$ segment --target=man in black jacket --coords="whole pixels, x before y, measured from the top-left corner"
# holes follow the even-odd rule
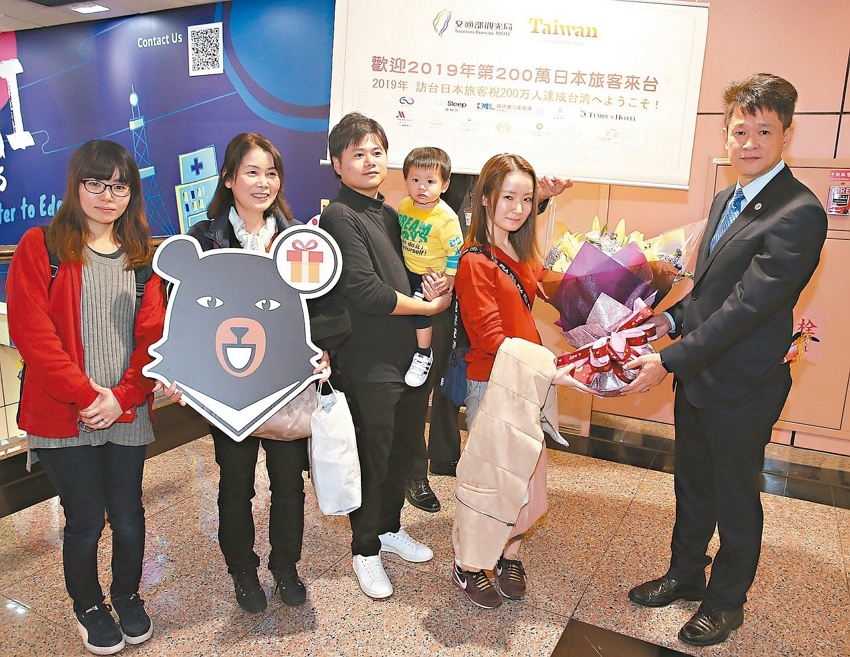
[[[792,340],[794,306],[818,264],[827,229],[826,213],[815,195],[794,177],[781,157],[790,140],[797,92],[789,82],[771,74],[755,74],[743,82],[730,84],[725,91],[725,143],[731,165],[738,174],[738,182],[715,196],[698,256],[692,293],[655,320],[658,331],[682,338],[655,354],[640,357],[627,367],[641,371],[623,393],[641,392],[662,381],[670,371],[675,375],[675,471],[676,514],[669,571],[664,576],[633,588],[628,595],[633,602],[650,607],[662,607],[678,599],[703,600],[700,608],[679,632],[680,641],[701,647],[724,641],[743,621],[743,605],[754,578],[760,554],[763,520],[759,486],[766,445],[792,385],[789,365],[782,362]],[[705,552],[716,525],[721,543],[706,587],[705,568],[712,561]]]
[[[400,514],[404,501],[406,476],[414,448],[421,439],[427,408],[427,388],[409,388],[403,378],[416,347],[414,328],[407,315],[435,315],[447,307],[451,296],[438,294],[423,282],[429,301],[412,298],[401,252],[400,228],[396,211],[384,203],[379,188],[387,173],[387,138],[379,123],[355,112],[343,117],[329,134],[329,151],[334,169],[341,179],[340,192],[322,214],[319,223],[338,242],[342,255],[342,275],[333,292],[337,304],[347,309],[351,319],[352,333],[333,359],[334,375],[350,401],[355,426],[362,471],[362,506],[351,514],[353,566],[362,590],[372,598],[386,598],[394,591],[382,565],[380,551],[392,552],[411,562],[425,562],[434,557],[431,549],[410,537],[400,525]]]

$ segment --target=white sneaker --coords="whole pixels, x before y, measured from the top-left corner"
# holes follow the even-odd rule
[[[433,557],[433,551],[427,546],[409,536],[402,527],[399,531],[394,533],[390,532],[379,535],[379,539],[381,543],[381,551],[393,553],[398,555],[403,559],[410,562],[418,563],[430,561]]]
[[[411,387],[421,387],[426,381],[433,362],[433,353],[432,349],[426,357],[417,352],[414,356],[411,364],[405,376],[405,383]]]
[[[393,587],[383,567],[380,555],[370,556],[355,555],[353,558],[353,568],[361,588],[366,595],[372,598],[379,599],[389,597],[393,592]]]

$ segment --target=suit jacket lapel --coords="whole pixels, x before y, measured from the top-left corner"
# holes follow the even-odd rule
[[[707,228],[700,247],[697,269],[694,280],[698,281],[706,271],[718,253],[743,229],[758,218],[772,206],[783,189],[788,177],[792,175],[787,164],[744,209],[719,240],[709,255],[708,246],[727,204],[735,189],[735,185],[721,192],[724,199],[717,210],[710,216]]]
[[[729,201],[735,190],[736,184],[718,193],[718,198],[720,202],[713,204],[703,236],[701,241],[697,259],[697,265],[694,274],[694,281],[699,280],[707,268],[709,261],[709,245],[713,236],[716,231],[722,215]]]

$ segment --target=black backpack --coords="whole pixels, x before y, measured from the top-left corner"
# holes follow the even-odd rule
[[[138,311],[145,288],[153,273],[152,263],[149,263],[134,269],[136,300],[135,307],[137,312]],[[58,272],[61,263],[57,255],[48,248],[47,243],[47,226],[40,226],[43,232],[51,269],[51,280],[48,286],[48,296],[53,282]],[[23,395],[24,382],[26,369],[26,364],[21,360],[22,367],[18,375],[20,382],[20,390],[19,403],[16,418],[16,422],[20,422],[20,400]]]

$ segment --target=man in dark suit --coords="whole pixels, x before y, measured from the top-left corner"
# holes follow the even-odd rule
[[[658,608],[679,599],[702,601],[698,611],[679,631],[679,640],[699,647],[723,642],[743,621],[743,605],[755,575],[761,547],[763,516],[759,486],[765,450],[791,387],[790,365],[781,363],[790,345],[793,331],[793,308],[818,263],[827,228],[826,212],[814,194],[794,177],[781,158],[790,140],[797,92],[789,82],[774,75],[758,74],[726,88],[724,137],[730,163],[738,175],[738,182],[715,196],[698,256],[692,293],[655,320],[658,330],[682,338],[656,354],[640,357],[628,366],[640,373],[622,393],[644,392],[673,372],[675,385],[675,469],[676,519],[673,531],[669,571],[662,577],[637,586],[628,593],[633,603]],[[721,541],[707,587],[704,570],[711,562],[705,551],[716,527]]]

